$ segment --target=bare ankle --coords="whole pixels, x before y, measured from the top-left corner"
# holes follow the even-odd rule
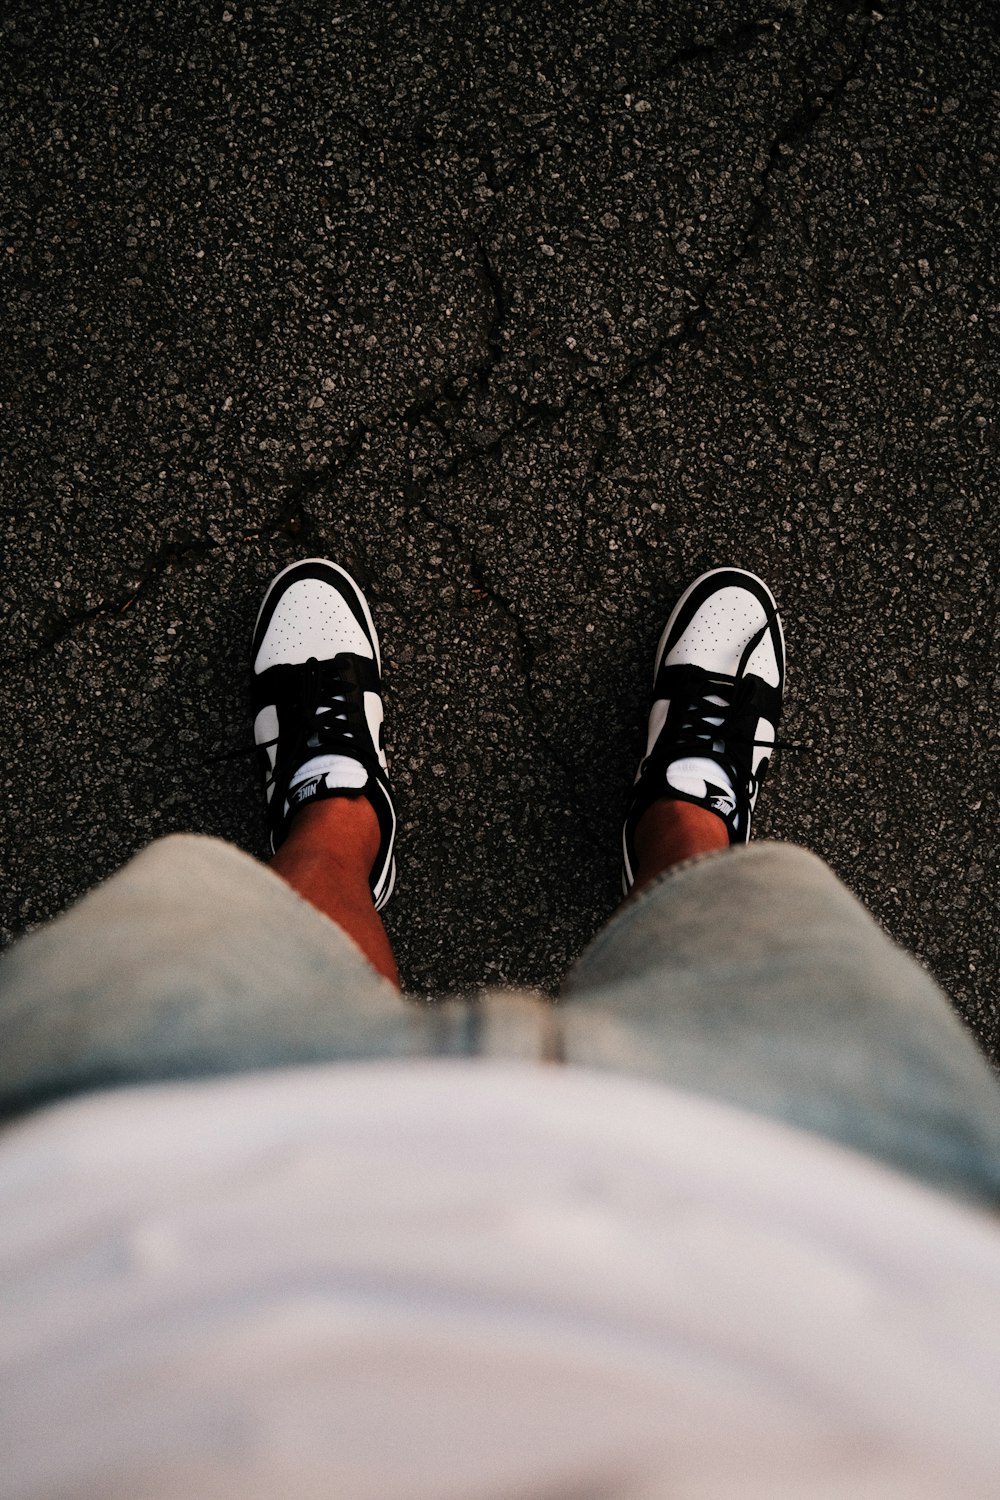
[[[295,816],[288,834],[271,862],[271,870],[350,936],[377,971],[399,989],[399,977],[395,961],[370,888],[370,875],[381,845],[377,813],[365,797],[334,797],[308,805]]]
[[[696,855],[726,848],[730,842],[728,830],[723,818],[705,807],[672,798],[662,798],[652,803],[640,818],[635,830],[635,847],[637,859],[636,875],[633,890],[641,888],[664,870]]]
[[[306,805],[294,818],[287,837],[275,857],[275,864],[283,857],[297,859],[335,859],[341,865],[357,865],[367,879],[378,853],[380,841],[380,829],[376,812],[365,796],[336,796]]]

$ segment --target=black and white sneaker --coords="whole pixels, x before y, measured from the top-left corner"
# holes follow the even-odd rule
[[[749,840],[752,813],[777,740],[785,673],[784,637],[775,599],[765,584],[751,572],[724,567],[702,575],[684,593],[670,617],[658,645],[646,750],[636,775],[625,819],[623,889],[627,893],[634,883],[636,863],[634,836],[640,817],[655,800],[669,797],[705,807],[724,819],[731,844]]]
[[[370,609],[360,588],[343,568],[327,560],[313,558],[288,566],[272,580],[259,611],[252,642],[254,737],[264,775],[271,846],[275,851],[286,837],[293,817],[305,805],[334,796],[366,796],[377,814],[382,838],[369,883],[377,910],[389,899],[395,879],[394,843],[396,823],[382,736],[381,663],[378,640]]]

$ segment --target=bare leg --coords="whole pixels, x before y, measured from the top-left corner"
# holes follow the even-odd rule
[[[729,837],[725,823],[719,816],[704,807],[678,800],[663,798],[652,803],[636,825],[635,842],[637,865],[633,893],[644,886],[663,870],[694,855],[728,847]]]
[[[378,972],[399,988],[399,973],[381,919],[375,909],[369,886],[369,875],[379,849],[379,827],[375,811],[365,797],[334,797],[305,807],[295,818],[288,835],[271,861],[271,869],[351,937]]]
[[[271,862],[271,868],[317,909],[330,918],[355,941],[378,972],[399,988],[399,975],[382,922],[372,903],[368,876],[379,846],[379,829],[374,811],[365,798],[332,798],[305,808],[296,817],[288,835]],[[729,846],[728,832],[722,819],[703,807],[666,798],[653,803],[637,824],[635,844],[638,863],[633,891],[639,890],[665,868],[697,854]]]

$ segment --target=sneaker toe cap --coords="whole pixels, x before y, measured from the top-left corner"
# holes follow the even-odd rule
[[[737,585],[718,590],[705,600],[664,657],[665,666],[695,664],[710,672],[732,676],[736,674],[743,653],[751,639],[767,621],[765,606],[749,589]],[[759,676],[771,686],[779,686],[781,677],[774,632],[767,631],[744,666],[744,671]]]
[[[275,665],[299,665],[314,657],[319,660],[328,660],[342,652],[373,660],[374,651],[366,633],[340,592],[318,578],[302,578],[290,584],[279,599],[263,636],[254,661],[254,672],[259,674]]]

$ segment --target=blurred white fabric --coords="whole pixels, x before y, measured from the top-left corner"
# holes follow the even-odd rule
[[[51,1107],[5,1130],[0,1140],[0,1402],[5,1500],[329,1500],[545,1500],[565,1496],[687,1500],[995,1496],[1000,1463],[1000,1233],[994,1220],[821,1139],[676,1090],[573,1068],[460,1059],[315,1066],[98,1094]]]

